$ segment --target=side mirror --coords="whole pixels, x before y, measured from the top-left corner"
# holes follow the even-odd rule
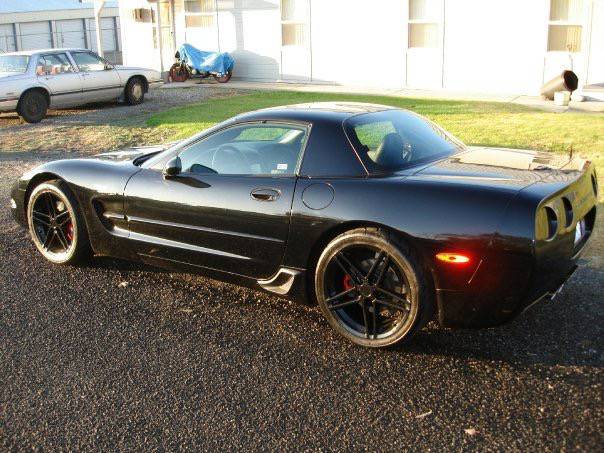
[[[166,164],[163,171],[163,175],[167,177],[178,175],[182,171],[182,167],[181,160],[178,156],[174,156],[176,157],[171,158]]]
[[[104,70],[110,70],[114,69],[113,65],[106,63],[104,67]]]

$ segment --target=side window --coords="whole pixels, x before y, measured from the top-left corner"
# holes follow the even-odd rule
[[[101,71],[105,70],[106,65],[105,61],[95,54],[90,52],[72,52],[72,56],[79,68],[81,72]]]
[[[74,71],[72,66],[68,59],[66,54],[52,54],[50,55],[44,55],[39,57],[38,64],[36,70],[37,75],[56,75],[66,73],[70,73]]]
[[[354,130],[359,141],[366,149],[365,149],[370,155],[376,151],[388,134],[397,132],[391,121],[377,121],[377,122],[362,124],[357,126]]]
[[[296,173],[297,165],[307,137],[307,128],[300,126],[296,126],[280,124],[256,124],[231,127],[191,145],[179,154],[181,161],[183,172],[252,175],[292,175]]]

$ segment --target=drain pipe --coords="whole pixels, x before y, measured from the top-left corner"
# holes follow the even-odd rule
[[[101,18],[101,13],[104,7],[106,0],[94,0],[94,10],[96,29],[97,51],[99,56],[103,57],[102,39]]]

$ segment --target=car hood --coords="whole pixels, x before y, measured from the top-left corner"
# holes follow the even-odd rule
[[[486,184],[510,186],[520,189],[553,176],[560,179],[574,179],[579,171],[585,166],[585,160],[565,155],[527,150],[500,148],[478,147],[469,147],[465,151],[420,169],[415,175],[419,176],[451,180],[457,180],[469,183]]]
[[[113,161],[118,162],[132,161],[141,156],[150,154],[154,154],[165,150],[174,145],[176,143],[168,143],[170,144],[153,145],[149,146],[135,147],[118,151],[101,153],[92,157],[92,159]]]

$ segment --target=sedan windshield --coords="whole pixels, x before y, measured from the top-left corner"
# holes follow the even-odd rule
[[[351,118],[344,123],[345,130],[357,152],[370,172],[374,173],[395,172],[410,166],[431,162],[453,154],[465,148],[461,142],[430,121],[410,112],[395,109],[358,115]]]
[[[0,55],[0,73],[26,73],[30,57],[26,55]]]

